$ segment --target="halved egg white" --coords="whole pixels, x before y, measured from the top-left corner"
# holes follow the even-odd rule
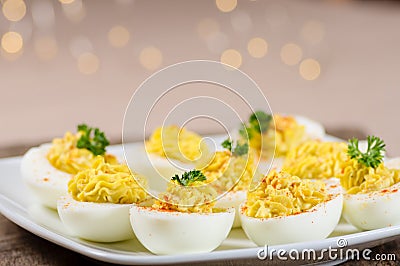
[[[350,223],[356,227],[363,230],[371,230],[396,225],[400,224],[400,208],[399,204],[400,200],[400,183],[397,183],[392,186],[378,191],[362,194],[345,194],[344,198],[343,217]]]
[[[400,202],[400,183],[397,183],[388,188],[382,189],[378,191],[362,194],[344,194],[344,199],[343,214],[342,214],[346,221],[358,228],[364,230],[371,230],[396,225],[400,224],[400,208],[398,203]],[[385,166],[390,169],[400,169],[400,157],[385,160]]]
[[[176,254],[195,253],[210,252],[219,246],[227,236],[232,226],[235,215],[235,211],[233,208],[214,213],[187,213],[172,211],[158,210],[150,207],[138,206],[132,206],[130,210],[130,219],[132,228],[139,241],[149,250],[155,254]]]
[[[240,204],[244,202],[246,199],[247,191],[239,190],[237,191],[230,191],[228,192],[216,201],[215,208],[220,208],[225,209],[234,207],[235,211],[235,217],[233,223],[232,228],[237,228],[241,226],[241,223],[239,215],[239,208]]]
[[[284,157],[276,157],[272,159],[263,160],[261,159],[258,163],[257,168],[260,173],[267,173],[272,169],[276,169],[274,170],[279,171],[281,170],[284,163]]]
[[[169,180],[174,174],[186,171],[188,171],[194,168],[194,165],[186,163],[181,162],[173,159],[169,159],[152,154],[148,154],[151,165],[153,167],[163,176],[164,176]]]
[[[55,209],[57,208],[57,199],[67,194],[68,183],[71,177],[69,173],[64,172],[57,169],[52,165],[51,165],[46,156],[52,144],[48,143],[49,144],[44,144],[38,147],[31,148],[23,157],[21,163],[21,173],[24,182],[33,193],[40,203],[48,207]]]
[[[194,168],[193,167],[178,161],[172,159],[170,160],[166,158],[162,157],[157,154],[147,153],[146,150],[145,145],[138,143],[133,144],[124,144],[124,150],[128,165],[132,171],[146,177],[148,182],[149,188],[156,191],[165,191],[167,184],[173,175],[177,174],[182,174],[186,169],[190,170]]]
[[[82,202],[74,200],[69,194],[60,198],[57,202],[57,209],[62,222],[69,232],[75,236],[88,240],[98,242],[115,242],[135,238],[129,220],[129,209],[135,204],[122,204],[104,203]]]
[[[182,163],[180,164],[175,161],[169,161],[168,159],[161,157],[157,155],[150,154],[146,154],[144,150],[133,155],[129,158],[133,160],[129,165],[130,169],[135,172],[143,176],[147,176],[148,183],[150,188],[155,191],[165,191],[167,184],[171,178],[177,174],[180,175],[185,171],[193,169],[194,167]]]
[[[333,194],[331,195],[339,194],[343,194],[345,191],[342,186],[341,187],[340,180],[337,178],[333,177],[325,179],[321,180],[325,183],[325,187],[328,194]]]
[[[325,135],[325,130],[321,123],[317,122],[316,121],[306,117],[297,115],[293,115],[298,124],[303,125],[305,128],[305,132],[308,137],[312,139],[322,139]]]
[[[318,240],[326,238],[334,229],[338,223],[341,215],[343,200],[342,194],[336,194],[329,200],[319,204],[312,208],[302,213],[286,216],[270,218],[256,218],[247,216],[245,213],[244,202],[240,207],[240,216],[243,228],[247,236],[255,243],[259,246],[268,245],[275,245],[284,244],[307,241]]]
[[[397,157],[393,158],[386,158],[385,161],[384,165],[388,168],[391,169],[400,169],[400,157]]]
[[[382,190],[364,194],[345,194],[344,196],[343,217],[350,223],[356,227],[363,230],[371,230],[400,224],[400,209],[399,205],[400,199],[400,182],[390,187]]]

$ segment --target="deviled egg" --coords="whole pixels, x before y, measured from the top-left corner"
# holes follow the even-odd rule
[[[37,198],[41,204],[51,208],[57,208],[57,200],[59,197],[67,194],[67,185],[72,175],[75,174],[81,170],[90,168],[98,156],[103,157],[108,163],[117,163],[116,157],[105,153],[105,148],[110,144],[104,134],[97,129],[90,128],[85,125],[78,125],[78,132],[74,134],[67,132],[63,138],[55,138],[51,144],[44,144],[38,147],[31,148],[23,157],[21,163],[21,173],[24,182]],[[95,136],[90,136],[93,130]]]
[[[347,158],[347,145],[343,142],[324,142],[317,140],[309,140],[299,145],[288,152],[283,164],[282,169],[284,171],[301,178],[314,179],[322,179],[335,177],[342,171],[341,165]]]
[[[145,143],[145,151],[144,158],[139,158],[139,161],[131,166],[134,171],[150,177],[150,183],[152,187],[156,187],[156,190],[161,191],[165,190],[170,177],[175,174],[180,174],[193,168],[201,162],[208,161],[209,152],[207,144],[203,141],[201,136],[184,128],[181,128],[175,125],[170,125],[157,128]],[[152,180],[160,178],[164,181],[163,184],[156,182],[156,186]]]
[[[208,147],[206,143],[202,141],[202,137],[194,132],[179,127],[175,125],[166,126],[157,128],[146,142],[146,150],[148,154],[155,155],[155,158],[160,158],[173,160],[189,164],[194,164],[204,156],[209,153]]]
[[[338,193],[334,194],[327,193],[324,182],[317,180],[303,180],[297,177],[284,172],[277,172],[273,169],[262,181],[256,189],[248,193],[246,202],[241,205],[240,210],[240,216],[243,228],[247,236],[259,246],[285,244],[289,243],[307,241],[324,239],[333,231],[340,219],[343,201],[342,194]]]
[[[132,174],[127,165],[106,163],[102,157],[98,157],[90,169],[83,170],[74,175],[68,184],[68,189],[69,195],[61,197],[58,201],[57,207],[60,218],[66,228],[74,235],[84,239],[99,242],[111,242],[125,240],[134,237],[129,220],[129,209],[135,204],[140,203],[148,199],[148,195],[144,189],[146,186],[146,180],[142,177]]]
[[[280,168],[283,159],[289,151],[303,142],[310,139],[320,139],[324,137],[325,131],[322,125],[305,117],[297,116],[282,115],[278,114],[270,115],[262,111],[257,111],[249,117],[248,123],[245,123],[239,133],[242,138],[249,139],[251,147],[262,160],[269,160],[274,157],[273,166],[275,168]]]
[[[222,145],[226,150],[216,152],[213,157],[212,161],[201,170],[203,174],[207,177],[207,182],[221,195],[216,202],[216,207],[221,208],[229,208],[234,207],[236,212],[233,228],[240,227],[241,224],[238,212],[239,210],[239,206],[246,198],[247,191],[255,175],[259,175],[257,168],[254,163],[254,159],[251,153],[248,152],[248,144],[243,144],[237,143],[235,148],[229,138],[222,143]]]
[[[398,204],[400,199],[400,170],[386,167],[382,160],[385,143],[380,139],[370,135],[367,140],[368,143],[366,152],[362,152],[358,146],[358,140],[354,139],[349,141],[348,152],[348,157],[342,166],[342,171],[338,176],[342,186],[346,191],[344,195],[344,200],[343,217],[350,223],[360,229],[369,230],[400,224],[400,209]]]
[[[138,239],[147,249],[156,254],[178,254],[208,252],[213,250],[218,247],[227,236],[232,226],[235,214],[234,209],[222,209],[214,208],[215,200],[217,193],[214,188],[205,183],[206,178],[198,169],[184,173],[181,177],[177,175],[173,177],[167,188],[167,191],[159,195],[159,199],[151,206],[132,206],[130,210],[130,219],[133,230]]]

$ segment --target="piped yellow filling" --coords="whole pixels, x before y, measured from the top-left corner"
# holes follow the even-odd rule
[[[340,178],[340,182],[342,186],[346,190],[348,194],[367,193],[380,190],[392,186],[400,181],[400,169],[387,169],[382,162],[377,168],[367,167],[354,159],[349,159],[342,163],[342,172],[336,177]]]
[[[326,201],[328,198],[325,188],[325,184],[321,181],[303,180],[296,176],[293,176],[285,172],[277,172],[273,169],[262,181],[258,187],[253,191],[249,192],[247,196],[247,200],[244,207],[246,216],[258,218],[268,218],[292,215],[300,213],[308,210],[320,203]]]
[[[93,153],[86,149],[77,148],[77,142],[80,137],[80,133],[74,134],[67,132],[63,138],[56,138],[52,141],[52,145],[49,150],[46,156],[49,162],[56,168],[64,172],[71,174],[75,174],[82,170],[91,168],[97,157],[93,155]],[[119,162],[118,161],[115,156],[109,154],[105,154],[104,157],[107,163],[115,164]]]
[[[335,142],[323,142],[315,140],[311,140],[303,143],[290,151],[285,159],[282,169],[283,170],[293,175],[298,176],[301,178],[313,178],[315,179],[336,177],[341,171],[341,165],[347,158],[347,146],[345,143]]]
[[[209,153],[208,147],[202,140],[201,136],[193,132],[189,131],[184,128],[180,128],[176,126],[166,126],[157,128],[146,142],[146,149],[148,153],[156,154],[163,157],[174,159],[184,162],[191,162],[202,159],[201,157]]]
[[[127,165],[119,164],[110,164],[105,162],[103,157],[98,156],[91,169],[82,170],[75,175],[68,183],[68,191],[76,201],[104,203],[128,204],[141,202],[147,198],[147,194],[143,188],[147,186],[146,180],[142,177],[132,175]]]

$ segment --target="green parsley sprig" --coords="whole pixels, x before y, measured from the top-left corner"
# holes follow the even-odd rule
[[[251,127],[255,129],[257,132],[262,133],[266,132],[269,129],[271,120],[272,120],[272,116],[271,115],[266,113],[263,111],[255,111],[249,118],[249,122]]]
[[[364,153],[359,150],[359,143],[358,139],[354,138],[350,139],[348,143],[348,154],[351,159],[357,159],[358,162],[368,167],[377,168],[382,162],[383,156],[382,152],[385,151],[385,145],[384,141],[379,138],[375,136],[367,136],[367,149]]]
[[[232,142],[229,138],[225,140],[221,143],[221,145],[222,147],[229,150],[234,155],[239,156],[244,155],[248,153],[249,147],[247,143],[241,144],[238,142],[236,142],[236,145],[234,149],[232,143]]]
[[[199,170],[195,170],[196,169],[183,173],[181,177],[178,176],[180,175],[176,175],[171,178],[173,181],[177,181],[180,185],[184,186],[188,186],[194,182],[199,181],[205,181],[206,179],[205,175]]]
[[[109,144],[109,142],[104,133],[105,132],[102,132],[97,128],[88,127],[86,124],[80,124],[77,128],[78,132],[81,132],[82,136],[78,139],[77,144],[77,148],[83,149],[83,148],[88,150],[94,154],[95,155],[104,155],[106,151],[106,148]],[[92,132],[94,133],[92,137]]]
[[[239,132],[243,138],[244,137],[251,139],[253,135],[253,132],[263,133],[267,131],[269,129],[271,121],[272,121],[272,115],[271,115],[259,110],[251,114],[249,118],[248,123],[244,123],[239,131]]]

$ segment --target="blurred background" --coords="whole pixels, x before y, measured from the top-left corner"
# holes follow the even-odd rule
[[[0,29],[1,42],[0,61],[0,126],[0,150],[17,150],[51,140],[69,130],[74,131],[77,124],[83,122],[100,127],[114,143],[120,142],[124,112],[132,94],[144,80],[159,69],[178,62],[194,59],[206,59],[224,62],[242,70],[257,82],[268,99],[273,111],[303,115],[319,121],[333,134],[344,136],[376,134],[385,140],[389,154],[400,156],[398,116],[400,109],[400,5],[395,1],[294,1],[209,0],[199,1],[177,0],[164,1],[134,0],[96,1],[80,0],[1,0]],[[215,133],[209,126],[203,133]]]

